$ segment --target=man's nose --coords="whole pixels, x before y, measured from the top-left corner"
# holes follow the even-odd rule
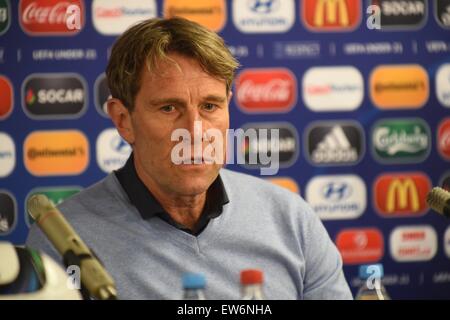
[[[190,108],[186,113],[186,128],[189,132],[191,136],[192,139],[197,136],[198,137],[202,137],[203,131],[203,125],[202,120],[198,111],[196,108]]]

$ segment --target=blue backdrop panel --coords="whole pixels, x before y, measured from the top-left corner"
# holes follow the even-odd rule
[[[111,47],[118,34],[134,21],[154,16],[183,15],[203,23],[221,34],[241,64],[233,90],[234,96],[230,106],[231,128],[279,128],[281,141],[280,168],[273,182],[292,187],[310,202],[322,219],[330,235],[343,255],[345,275],[354,292],[358,286],[357,268],[360,264],[378,262],[384,263],[386,287],[393,298],[450,298],[450,222],[426,208],[424,197],[431,186],[440,184],[450,173],[450,0],[421,1],[283,0],[188,1],[32,0],[0,0],[0,239],[24,244],[30,223],[25,211],[26,198],[35,192],[46,192],[56,203],[102,178],[125,161],[131,149],[117,135],[103,108],[109,92],[103,75]],[[259,166],[228,164],[231,169],[256,175],[260,175]],[[68,3],[78,6],[66,15]]]

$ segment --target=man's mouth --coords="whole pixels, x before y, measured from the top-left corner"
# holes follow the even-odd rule
[[[196,157],[184,158],[182,161],[181,165],[192,165],[211,164],[215,162],[215,161],[214,157],[205,157],[201,156],[203,157]]]

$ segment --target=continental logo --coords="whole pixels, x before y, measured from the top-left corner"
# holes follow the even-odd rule
[[[300,192],[299,186],[298,185],[294,179],[287,177],[278,177],[274,178],[268,178],[267,180],[272,183],[289,190],[292,192],[299,194]]]
[[[415,217],[424,215],[428,209],[426,202],[426,196],[431,187],[431,183],[429,179],[425,174],[418,173],[391,173],[382,175],[375,180],[373,193],[375,209],[382,217]]]
[[[300,2],[302,3],[301,10],[302,21],[308,29],[315,31],[351,31],[357,28],[361,21],[362,13],[362,6],[361,8],[362,1],[358,0],[305,0]]]
[[[87,104],[87,87],[85,81],[80,75],[71,73],[37,74],[37,73],[29,76],[25,79],[22,88],[22,106],[26,114],[33,119],[70,119],[79,118],[85,112]]]
[[[176,16],[182,17],[196,22],[216,32],[220,31],[225,25],[227,17],[226,6],[226,0],[198,0],[194,1],[176,0],[165,0],[163,7],[164,18],[170,18]]]
[[[39,176],[76,175],[83,173],[87,168],[89,161],[89,145],[87,137],[81,132],[77,130],[61,130],[59,131],[37,131],[33,132],[26,137],[23,148],[24,162],[26,168],[32,175]]]
[[[427,123],[421,119],[417,118],[409,119],[385,119],[381,120],[376,123],[372,132],[372,153],[377,160],[382,163],[416,163],[424,161],[429,155],[431,147],[431,134]]]
[[[409,65],[386,65],[380,66],[374,69],[370,77],[370,93],[372,101],[377,108],[384,109],[415,109],[422,108],[429,98],[429,80],[428,75],[425,69],[419,65],[413,64]]]
[[[74,195],[79,192],[83,188],[77,186],[71,187],[66,186],[64,187],[45,187],[33,189],[27,196],[25,202],[25,207],[30,197],[37,194],[43,194],[56,206],[62,203],[66,199]],[[34,221],[25,209],[25,220],[29,228],[34,222]]]
[[[11,21],[11,5],[9,0],[0,0],[0,35],[3,35],[8,29],[10,25]]]
[[[381,30],[414,30],[422,27],[426,21],[428,11],[427,4],[430,0],[375,0],[371,3],[380,7],[380,14]]]
[[[13,108],[14,102],[13,104],[14,97],[13,90],[13,86],[11,82],[6,76],[0,75],[0,120],[2,120],[6,118],[11,114]]]

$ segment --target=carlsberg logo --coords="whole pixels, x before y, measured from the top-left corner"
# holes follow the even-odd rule
[[[421,162],[428,155],[430,147],[430,131],[426,123],[419,119],[402,119],[396,120],[382,120],[376,125],[372,135],[373,149],[376,158],[382,162],[392,162],[396,163],[407,162]]]
[[[419,152],[428,146],[428,137],[422,130],[419,126],[415,126],[412,133],[409,133],[405,131],[396,132],[391,131],[389,127],[384,127],[378,128],[375,134],[375,139],[376,147],[378,150],[386,152],[389,155],[394,155],[400,152],[415,153]]]

